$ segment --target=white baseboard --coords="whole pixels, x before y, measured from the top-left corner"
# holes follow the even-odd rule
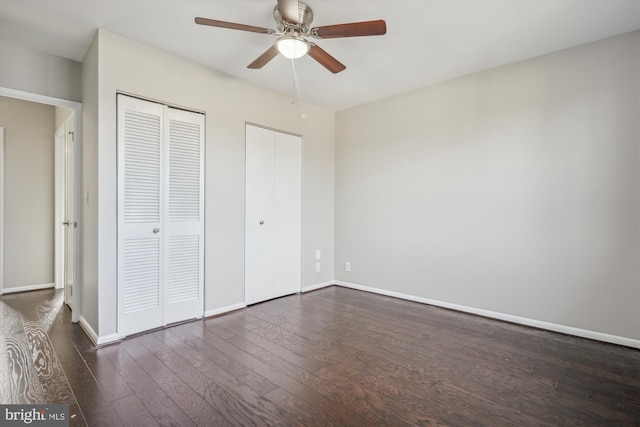
[[[326,282],[317,284],[304,287],[301,288],[301,292],[304,293],[334,285],[336,281],[328,281]]]
[[[95,346],[99,346],[110,343],[115,342],[120,340],[120,336],[117,334],[112,334],[104,336],[98,336],[97,334],[88,322],[83,316],[80,316],[79,321],[80,325],[94,345]]]
[[[97,334],[90,325],[85,318],[81,315],[79,319],[79,324],[87,335],[94,345],[94,346],[97,345],[98,338]]]
[[[43,284],[31,285],[15,287],[3,288],[2,290],[2,294],[6,294],[13,293],[30,291],[46,289],[52,288],[56,287],[54,283],[46,283],[48,284]]]
[[[204,316],[205,318],[222,314],[237,310],[242,309],[246,307],[246,303],[239,303],[237,304],[231,305],[215,309],[205,311]]]
[[[123,337],[116,333],[102,336],[98,336],[95,331],[83,316],[80,316],[79,323],[82,328],[95,346],[99,346],[116,342],[121,340]],[[246,303],[240,303],[238,304],[232,305],[212,310],[207,311],[203,314],[205,318],[241,309],[246,307]]]
[[[107,335],[98,337],[96,345],[99,346],[112,343],[117,342],[121,340],[121,337],[117,334],[111,334]]]
[[[587,330],[564,325],[547,322],[471,307],[425,298],[356,284],[340,281],[335,281],[336,285],[344,287],[378,294],[450,309],[462,312],[473,314],[537,328],[604,342],[640,349],[640,340]]]

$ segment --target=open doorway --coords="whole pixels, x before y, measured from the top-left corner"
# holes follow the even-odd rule
[[[80,204],[76,202],[80,197],[81,191],[78,183],[81,169],[79,160],[81,119],[81,107],[80,103],[4,88],[0,88],[0,97],[29,102],[52,108],[55,118],[50,137],[51,147],[52,173],[48,179],[49,190],[54,206],[50,212],[49,223],[54,225],[41,235],[51,234],[52,255],[49,262],[54,274],[49,273],[45,282],[41,280],[25,286],[20,286],[20,281],[16,281],[7,267],[8,259],[19,241],[6,233],[10,213],[14,214],[14,223],[16,212],[8,212],[5,203],[4,215],[0,216],[0,237],[0,294],[54,286],[58,289],[64,289],[64,301],[72,310],[72,322],[78,322],[80,317],[81,288],[78,284],[79,270],[78,256],[79,250],[79,223]],[[2,201],[11,196],[8,177],[5,173],[2,191]],[[47,179],[38,177],[35,163],[27,173],[34,175],[29,179]],[[36,198],[38,193],[20,195],[25,200]],[[7,133],[5,128],[5,145],[7,144]],[[7,173],[6,164],[1,172]],[[24,218],[21,222],[25,223],[30,219]]]

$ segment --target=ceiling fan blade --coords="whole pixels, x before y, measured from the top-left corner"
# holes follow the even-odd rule
[[[299,7],[298,0],[278,0],[278,9],[284,21],[293,24],[300,24]]]
[[[278,50],[275,45],[266,50],[266,51],[250,64],[246,68],[253,69],[260,69],[279,54]]]
[[[341,63],[336,59],[324,50],[312,42],[308,55],[334,74],[338,73],[346,69],[346,66]]]
[[[266,28],[235,23],[217,20],[210,19],[206,18],[196,17],[195,19],[195,23],[200,25],[204,25],[223,28],[246,31],[258,33],[273,34],[274,30]]]
[[[382,35],[386,34],[386,22],[383,20],[376,20],[370,21],[341,24],[316,27],[311,29],[311,35],[315,38],[323,39],[330,38],[355,37],[360,36],[367,36]]]

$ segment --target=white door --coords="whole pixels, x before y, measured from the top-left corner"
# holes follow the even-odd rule
[[[262,128],[246,125],[246,185],[245,250],[245,302],[250,304],[269,299],[274,297],[274,281],[275,267],[274,263],[275,205],[274,167],[275,163],[275,132]]]
[[[162,258],[161,233],[162,220],[161,209],[163,205],[162,174],[164,156],[163,137],[164,108],[162,105],[118,95],[118,292],[118,333],[122,336],[158,327],[163,325],[163,289],[161,285],[161,277],[160,262]]]
[[[245,246],[245,302],[250,304],[297,292],[300,288],[301,272],[301,164],[302,142],[300,137],[282,133],[251,125],[246,125],[246,201]]]
[[[55,221],[56,226],[55,235],[56,248],[55,253],[55,281],[56,289],[64,289],[64,302],[73,310],[74,261],[74,236],[77,228],[75,214],[75,153],[74,116],[73,113],[55,133],[55,202],[56,206]]]
[[[204,225],[204,115],[175,109],[162,105],[118,94],[118,333],[124,336],[176,322],[202,316],[204,309],[203,281]]]
[[[299,292],[301,287],[301,231],[302,227],[301,220],[302,187],[301,182],[302,137],[276,132],[274,185],[275,189],[275,227],[274,250],[275,259],[274,286],[275,297]]]
[[[55,276],[55,289],[64,289],[65,283],[64,270],[65,272],[65,244],[66,226],[64,225],[66,204],[65,184],[66,172],[65,168],[66,158],[66,124],[62,124],[55,134],[55,232],[55,258],[54,262]]]
[[[73,308],[74,264],[74,237],[76,230],[75,206],[74,202],[75,186],[75,145],[74,122],[74,117],[72,114],[67,120],[65,125],[66,129],[65,142],[65,162],[64,172],[65,176],[64,203],[64,227],[64,301],[72,310]]]
[[[203,285],[204,281],[204,172],[204,115],[171,108],[167,108],[166,124],[167,145],[165,171],[165,191],[167,202],[164,240],[165,252],[164,268],[165,298],[165,324],[202,316],[204,311]]]

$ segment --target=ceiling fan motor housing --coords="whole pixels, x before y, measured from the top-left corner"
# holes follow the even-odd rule
[[[313,11],[309,6],[302,2],[298,2],[298,23],[291,23],[284,20],[277,5],[275,8],[273,14],[277,24],[278,32],[286,34],[299,35],[309,35],[310,27],[313,20]]]

